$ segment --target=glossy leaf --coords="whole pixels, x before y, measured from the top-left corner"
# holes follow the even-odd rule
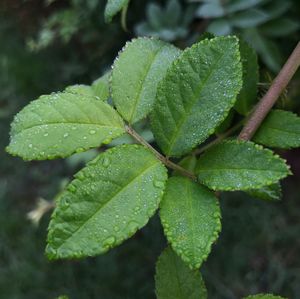
[[[251,196],[255,198],[260,199],[267,201],[276,201],[280,200],[282,196],[282,192],[280,183],[279,182],[268,186],[265,186],[259,189],[253,190],[248,190],[247,193]]]
[[[213,193],[205,187],[192,181],[187,178],[181,177],[173,177],[168,180],[164,196],[160,206],[160,216],[164,229],[165,235],[175,251],[191,268],[196,269],[200,267],[202,263],[206,260],[211,250],[211,246],[216,240],[221,229],[221,224],[220,220],[221,216],[217,198]]]
[[[272,110],[264,121],[255,135],[253,139],[256,142],[269,147],[279,148],[286,149],[300,147],[300,117],[295,114],[291,112],[280,110]]]
[[[68,185],[67,190],[62,193],[57,200],[57,206],[53,214],[49,227],[47,254],[50,259],[67,258],[77,258],[101,254],[118,245],[131,236],[139,229],[144,226],[157,209],[161,199],[167,177],[166,169],[149,150],[137,145],[123,145],[109,150],[101,154],[86,167],[75,175],[75,179]]]
[[[125,7],[128,5],[130,0],[107,0],[107,4],[106,5],[104,14],[106,23],[107,22],[111,22],[112,18]]]
[[[11,138],[7,151],[13,155],[17,155],[26,160],[34,160],[53,159],[59,157],[67,157],[75,152],[79,152],[108,143],[114,138],[118,137],[124,133],[124,123],[115,110],[107,104],[90,96],[70,93],[58,93],[54,94],[42,96],[37,100],[33,101],[20,112],[16,116],[12,124],[11,131]]]
[[[244,299],[286,299],[280,296],[278,296],[271,294],[258,294],[256,295],[251,295],[247,297],[244,297]]]
[[[155,99],[157,87],[158,83],[164,76],[168,68],[175,58],[179,55],[181,51],[173,46],[157,39],[143,38],[138,38],[126,44],[123,50],[115,61],[113,68],[111,88],[112,90],[112,97],[117,109],[124,119],[132,124],[145,117],[152,110]]]
[[[257,87],[259,79],[259,71],[257,55],[253,48],[248,45],[244,40],[240,40],[240,50],[241,58],[243,69],[243,86],[238,96],[237,101],[235,105],[235,109],[242,115],[247,115],[257,100]]]
[[[156,266],[156,274],[155,279],[156,291],[157,299],[207,299],[207,291],[200,272],[192,270],[181,260],[171,248],[166,248],[161,255],[158,260]]]
[[[228,114],[230,109],[235,103],[236,97],[241,87],[241,82],[242,72],[238,44],[238,40],[234,37],[219,37],[208,40],[204,40],[187,49],[183,53],[172,65],[168,70],[166,76],[161,82],[158,89],[156,102],[151,117],[152,130],[158,144],[166,155],[171,156],[179,156],[190,151],[194,147],[207,139],[215,130]]]
[[[258,189],[265,186],[273,184],[290,174],[289,168],[285,163],[285,161],[271,151],[251,142],[237,141],[233,140],[223,142],[211,148],[200,157],[196,168],[196,172],[198,175],[199,181],[206,185],[213,190],[239,190]]]

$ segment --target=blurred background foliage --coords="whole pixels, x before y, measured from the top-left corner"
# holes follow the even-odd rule
[[[118,52],[127,40],[139,35],[156,36],[183,48],[198,40],[203,32],[207,31],[218,35],[237,34],[245,38],[258,52],[261,66],[260,94],[264,92],[272,78],[299,39],[300,2],[296,0],[217,0],[183,1],[175,0],[159,1],[149,0],[145,1],[131,0],[127,16],[127,32],[120,26],[120,16],[116,16],[111,24],[105,24],[103,14],[106,0],[1,0],[0,5],[0,233],[0,299],[22,299],[54,298],[61,294],[67,294],[73,299],[97,298],[108,299],[154,299],[154,279],[155,261],[166,244],[157,216],[150,221],[149,225],[123,244],[106,255],[79,261],[48,262],[43,255],[49,212],[36,227],[27,218],[27,214],[34,209],[39,197],[51,201],[79,169],[98,152],[93,151],[64,160],[25,163],[19,159],[8,156],[4,150],[8,142],[9,125],[15,113],[30,101],[42,94],[63,90],[66,86],[79,83],[89,84],[108,70]],[[274,292],[290,298],[300,298],[300,222],[300,186],[300,150],[293,150],[288,152],[280,152],[292,166],[294,174],[283,183],[283,200],[279,202],[265,202],[253,199],[242,193],[224,194],[221,201],[223,216],[223,232],[202,270],[211,298],[230,299],[239,298],[247,294],[262,292]],[[277,105],[300,113],[299,73]],[[151,132],[141,122],[137,127],[148,140],[152,139]],[[126,137],[116,142],[131,142]]]

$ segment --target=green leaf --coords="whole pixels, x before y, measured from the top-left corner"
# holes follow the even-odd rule
[[[258,189],[265,186],[273,184],[290,174],[289,169],[284,160],[273,154],[273,152],[249,141],[248,142],[231,140],[223,142],[211,148],[200,157],[196,169],[199,180],[213,190],[239,190]]]
[[[11,134],[10,143],[6,150],[11,154],[19,156],[26,160],[36,160],[53,159],[59,157],[65,157],[69,156],[75,152],[79,152],[108,143],[113,139],[123,134],[125,130],[123,121],[112,107],[105,103],[92,97],[64,92],[41,96],[38,100],[33,101],[20,112],[16,115],[11,127]]]
[[[280,110],[272,110],[264,121],[255,135],[253,139],[256,142],[269,147],[285,149],[295,148],[300,147],[300,117],[295,114],[291,112]]]
[[[106,101],[109,97],[110,96],[109,89],[109,78],[111,74],[111,72],[107,72],[107,73],[93,82],[91,87],[93,91],[95,96],[99,97],[100,100]]]
[[[282,196],[282,192],[280,183],[279,182],[268,186],[265,186],[259,189],[253,190],[248,190],[247,192],[250,196],[267,201],[278,201],[280,200]]]
[[[231,25],[227,19],[216,19],[211,22],[207,28],[208,32],[209,32],[215,35],[220,36],[227,35],[231,33],[232,32],[232,28]]]
[[[112,97],[117,109],[124,119],[132,124],[145,117],[152,109],[155,99],[158,82],[165,76],[167,69],[173,61],[180,54],[180,50],[169,44],[156,39],[144,38],[138,38],[126,44],[123,50],[119,56],[115,61],[113,68],[111,90],[112,88]]]
[[[173,177],[168,180],[166,190],[160,206],[160,216],[166,237],[177,254],[193,269],[200,268],[201,264],[206,260],[211,250],[211,246],[216,240],[221,229],[221,224],[220,220],[221,216],[218,200],[214,194],[205,187],[193,182],[187,178],[181,177]]]
[[[231,24],[236,27],[241,28],[247,28],[254,27],[266,22],[269,18],[268,14],[263,11],[256,9],[249,9],[244,11],[243,11],[236,14],[232,17],[230,19]]]
[[[180,156],[207,139],[215,130],[221,122],[225,119],[235,102],[238,93],[241,87],[242,71],[237,38],[233,37],[218,37],[208,40],[203,40],[184,51],[182,55],[176,60],[168,70],[166,75],[159,85],[154,109],[151,115],[151,124],[154,135],[158,144],[166,155],[171,156]]]
[[[190,270],[188,266],[177,256],[171,248],[166,248],[161,255],[158,260],[156,266],[156,272],[155,279],[156,291],[157,299],[207,299],[207,291],[200,272],[198,271]]]
[[[130,0],[108,0],[106,5],[104,14],[105,18],[105,20],[107,23],[111,22],[113,17],[125,7],[128,5]]]
[[[77,258],[101,254],[118,245],[130,237],[139,229],[145,225],[157,209],[163,194],[167,173],[166,169],[156,157],[148,150],[141,146],[135,145],[123,145],[106,151],[88,164],[85,168],[75,175],[75,178],[57,200],[57,206],[53,214],[49,227],[47,254],[50,259],[67,258]]]
[[[264,0],[246,0],[248,1],[242,0],[231,0],[226,6],[226,12],[229,13],[233,13],[239,11],[245,10],[256,6],[266,1]]]
[[[270,16],[270,18],[274,19],[279,17],[281,16],[289,10],[293,4],[288,0],[289,1],[275,0],[271,0],[266,7],[265,5],[265,10],[267,11]],[[277,20],[280,21],[280,19]]]
[[[203,18],[212,18],[221,17],[225,15],[225,11],[221,3],[215,2],[211,2],[213,3],[206,3],[200,6],[198,10],[196,12],[196,16]]]
[[[164,17],[161,8],[158,4],[154,3],[149,3],[149,4],[146,8],[146,12],[148,21],[151,26],[154,30],[159,30],[163,27]]]
[[[251,295],[247,297],[244,297],[244,299],[286,299],[280,296],[278,296],[271,294],[258,294],[256,295]]]
[[[298,21],[293,20],[289,18],[282,18],[277,20],[271,21],[261,26],[260,29],[263,33],[271,37],[277,37],[286,36],[295,32],[299,29],[300,25]]]
[[[185,169],[193,173],[195,169],[197,163],[197,159],[195,155],[191,155],[183,158],[178,164],[179,165]],[[173,175],[182,175],[179,171],[175,170],[174,172],[173,170]]]
[[[178,0],[169,0],[166,5],[165,14],[166,20],[168,20],[168,24],[171,29],[174,25],[174,27],[180,25],[181,17],[181,11],[182,9],[180,4]]]
[[[249,46],[246,42],[240,39],[240,50],[241,58],[243,69],[243,86],[238,96],[237,103],[236,101],[235,107],[236,111],[243,115],[247,115],[257,100],[257,87],[259,79],[259,71],[257,55],[253,48]]]
[[[63,91],[66,93],[73,93],[78,95],[89,96],[95,96],[95,94],[91,86],[81,84],[77,84],[75,85],[69,86]]]

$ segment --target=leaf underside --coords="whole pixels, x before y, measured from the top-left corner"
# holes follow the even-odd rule
[[[221,229],[221,224],[220,220],[221,216],[217,198],[213,193],[205,187],[193,182],[187,178],[181,177],[173,177],[168,180],[164,196],[160,206],[160,216],[164,229],[165,235],[175,251],[190,267],[194,269],[199,268],[204,260],[206,260],[208,255],[211,250],[212,243],[215,242]]]
[[[300,117],[293,113],[288,111],[280,110],[272,110],[264,121],[255,135],[253,139],[256,142],[269,147],[285,149],[300,147]]]
[[[192,270],[177,256],[173,250],[170,247],[165,249],[159,258],[156,265],[156,273],[155,277],[156,293],[158,299],[207,299],[207,291],[200,272]]]
[[[254,142],[236,141],[232,140],[223,142],[213,147],[203,154],[198,161],[196,172],[198,175],[199,181],[206,185],[212,189],[221,191],[258,189],[262,187],[276,183],[281,179],[290,174],[289,168],[285,163],[285,161],[271,151],[253,143]]]
[[[57,200],[57,206],[54,212],[49,227],[48,242],[46,253],[50,259],[67,258],[79,258],[103,253],[114,247],[133,235],[137,230],[144,226],[157,209],[161,199],[167,177],[166,168],[153,155],[149,150],[137,145],[122,145],[106,151],[88,164],[85,168],[75,175],[75,179],[68,185],[67,190],[62,193]]]
[[[282,191],[280,183],[279,182],[268,186],[265,186],[259,189],[252,190],[248,190],[247,193],[251,196],[255,198],[260,199],[267,201],[277,201],[281,200],[282,195]]]
[[[113,68],[111,88],[113,100],[117,109],[123,117],[126,120],[131,124],[136,122],[147,116],[152,109],[155,101],[156,92],[159,81],[164,77],[167,70],[170,65],[179,55],[181,51],[175,47],[169,44],[153,38],[139,38],[127,43],[123,50],[115,61]]]
[[[123,134],[125,130],[123,121],[114,109],[106,103],[89,96],[81,94],[67,93],[66,92],[42,96],[37,100],[33,101],[20,112],[16,115],[11,128],[11,138],[7,151],[13,155],[19,156],[26,160],[38,160],[51,159],[69,156],[75,152],[79,152],[108,143],[113,139]]]
[[[180,156],[188,152],[194,147],[207,139],[215,130],[221,122],[225,119],[235,102],[238,93],[241,87],[242,71],[239,52],[238,41],[236,37],[216,37],[216,38],[203,40],[183,52],[178,59],[173,62],[166,75],[159,85],[153,112],[151,114],[151,124],[154,135],[158,144],[166,155],[171,156]]]

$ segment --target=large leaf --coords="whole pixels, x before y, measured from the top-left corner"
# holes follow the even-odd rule
[[[226,117],[230,109],[234,104],[238,93],[241,87],[242,71],[239,52],[238,41],[236,37],[217,37],[209,40],[203,40],[183,52],[183,53],[172,65],[168,70],[166,76],[161,82],[158,89],[156,102],[151,117],[152,129],[157,142],[167,156],[179,156],[190,151],[194,147],[205,140],[218,126]]]
[[[81,94],[71,93],[58,93],[54,94],[42,96],[37,100],[33,101],[20,112],[16,116],[12,124],[11,131],[11,138],[10,143],[7,149],[9,153],[20,156],[26,160],[34,160],[53,159],[59,157],[67,157],[75,152],[79,152],[108,143],[114,138],[118,137],[124,133],[124,123],[115,110],[107,104],[93,97]]]
[[[215,242],[221,229],[221,224],[220,220],[221,216],[217,198],[214,194],[205,187],[192,181],[187,178],[181,177],[173,177],[168,180],[166,190],[160,208],[160,217],[168,240],[174,250],[190,267],[195,269],[200,267],[203,261],[205,261],[211,249],[212,242]]]
[[[120,11],[125,7],[127,6],[130,0],[108,0],[106,5],[104,14],[106,23],[107,22],[111,22],[112,18]]]
[[[271,294],[258,294],[256,295],[251,295],[247,297],[244,297],[244,299],[286,299],[280,296],[278,296]]]
[[[253,143],[254,142],[236,141],[232,140],[223,142],[211,148],[200,157],[196,168],[196,172],[200,181],[209,187],[214,190],[239,190],[258,189],[264,186],[273,184],[290,174],[289,169],[284,160],[273,154],[273,152]]]
[[[138,38],[126,44],[123,50],[115,61],[112,74],[112,97],[117,109],[126,121],[132,124],[145,117],[152,109],[155,99],[158,82],[164,77],[168,68],[175,58],[180,54],[180,50],[171,45],[156,39],[144,38]]]
[[[159,258],[156,265],[156,274],[155,278],[156,290],[156,294],[158,299],[207,299],[207,293],[206,288],[201,275],[199,271],[190,270],[188,266],[177,256],[171,248],[166,248]]]
[[[57,207],[54,212],[49,226],[48,243],[46,250],[49,259],[66,258],[76,258],[104,253],[111,248],[116,246],[131,236],[140,228],[144,226],[157,209],[162,196],[167,175],[166,169],[153,155],[149,150],[137,145],[123,145],[106,151],[88,164],[88,166],[75,175],[76,179],[72,181],[64,192],[57,198]]]
[[[259,79],[258,64],[257,55],[255,51],[244,41],[240,39],[240,49],[241,59],[243,67],[243,86],[240,92],[236,103],[235,108],[240,114],[244,115],[248,114],[252,107],[256,103],[257,97],[257,87]]]
[[[291,112],[280,110],[272,110],[264,121],[255,135],[253,139],[256,142],[266,146],[277,148],[287,149],[291,148],[300,147],[300,118],[295,114]]]

